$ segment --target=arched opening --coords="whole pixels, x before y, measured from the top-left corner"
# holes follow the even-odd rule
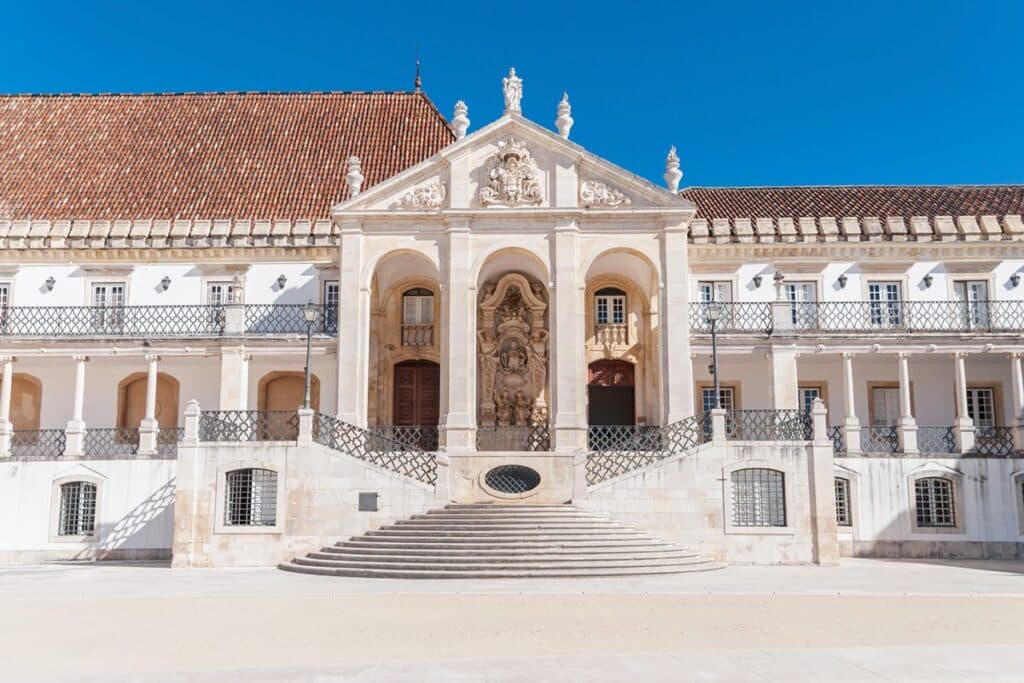
[[[127,376],[118,385],[118,428],[138,428],[145,414],[148,375],[144,371]],[[165,373],[158,373],[157,383],[155,415],[160,429],[172,429],[178,427],[179,403],[179,383],[177,379]]]
[[[22,373],[16,373],[12,375],[11,388],[11,395],[10,418],[14,430],[18,431],[31,430],[38,430],[40,425],[41,398],[42,384],[36,377]]]
[[[294,411],[303,406],[305,387],[305,375],[303,371],[274,371],[263,376],[258,383],[258,409],[262,411]],[[318,411],[320,403],[320,381],[316,375],[311,375],[310,382],[310,403],[313,410]]]
[[[622,360],[604,359],[591,363],[588,367],[588,424],[593,425],[635,425],[636,417],[634,365]]]

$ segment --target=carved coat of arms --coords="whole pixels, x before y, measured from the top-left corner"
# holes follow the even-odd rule
[[[488,173],[488,182],[480,191],[480,201],[483,206],[502,205],[512,207],[524,205],[537,205],[543,201],[543,193],[539,180],[540,173],[529,151],[516,138],[511,138],[498,143],[498,148],[495,154],[497,161]]]

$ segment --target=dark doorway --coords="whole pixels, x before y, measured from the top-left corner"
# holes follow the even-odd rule
[[[423,427],[415,433],[411,432],[405,436],[421,447],[430,450],[436,447],[436,437],[439,418],[439,387],[440,373],[438,364],[428,361],[405,361],[394,366],[393,427]]]
[[[601,360],[590,364],[589,369],[588,394],[588,424],[593,425],[635,425],[635,405],[634,366],[629,362],[618,360]]]

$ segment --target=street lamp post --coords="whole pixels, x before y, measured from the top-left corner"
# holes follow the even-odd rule
[[[307,341],[306,350],[305,373],[303,408],[308,410],[311,406],[311,345],[312,329],[317,317],[317,306],[310,301],[303,308],[303,316],[307,326]]]
[[[711,327],[712,349],[712,357],[711,370],[713,377],[714,409],[721,409],[719,378],[717,356],[717,340],[716,331],[717,323],[720,317],[722,308],[721,304],[717,302],[712,302],[706,305],[705,312]]]

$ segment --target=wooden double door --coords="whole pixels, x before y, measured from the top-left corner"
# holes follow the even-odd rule
[[[439,421],[439,391],[440,369],[438,364],[428,361],[416,360],[396,364],[394,370],[393,417],[393,426],[423,426],[436,427]]]
[[[635,408],[634,367],[631,363],[619,360],[601,360],[590,364],[589,368],[588,395],[588,424],[593,425],[616,425],[623,426],[634,425],[636,421]]]

